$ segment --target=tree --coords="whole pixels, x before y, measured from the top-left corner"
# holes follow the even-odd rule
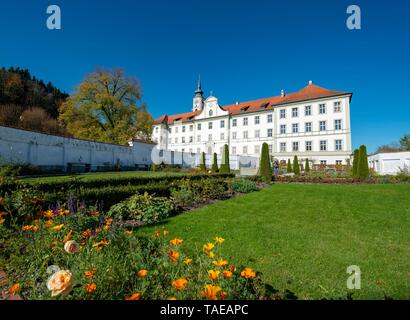
[[[137,111],[137,122],[135,126],[136,134],[135,136],[143,140],[151,140],[152,130],[152,126],[154,122],[154,121],[150,113],[147,111],[145,105],[140,108],[142,109]]]
[[[213,155],[213,160],[212,169],[211,169],[213,173],[217,173],[218,171],[217,156],[217,155],[215,152]]]
[[[140,114],[141,120],[138,116],[138,112],[145,112],[146,108],[141,102],[141,89],[139,81],[132,77],[127,76],[122,69],[102,70],[98,70],[88,75],[84,81],[77,87],[76,92],[69,97],[61,106],[59,119],[66,125],[68,132],[79,138],[89,139],[111,143],[125,144],[131,138],[147,126],[143,122],[148,120],[146,114]]]
[[[262,145],[261,156],[259,166],[259,175],[262,179],[262,180],[266,182],[270,182],[272,179],[272,170],[270,161],[269,156],[269,147],[267,143],[263,143]]]
[[[358,176],[358,172],[359,156],[359,149],[355,149],[354,152],[353,164],[352,173],[353,176],[356,177]]]
[[[200,168],[202,171],[206,171],[206,163],[205,152],[202,152],[201,157],[200,164]]]
[[[400,140],[400,147],[401,149],[406,151],[410,151],[410,134],[405,134]]]
[[[292,166],[290,160],[291,159],[288,159],[287,166],[287,173],[291,173],[292,171]]]
[[[56,119],[52,118],[44,109],[33,107],[35,108],[28,109],[23,112],[18,122],[18,126],[24,129],[31,130],[53,134],[64,134],[64,130],[60,126]]]
[[[305,171],[306,173],[310,172],[310,169],[309,162],[308,158],[306,158],[305,163]]]
[[[222,160],[220,168],[220,173],[230,173],[229,153],[229,148],[227,144],[225,144],[224,147],[223,151]]]
[[[294,156],[293,167],[293,172],[296,174],[294,175],[299,175],[300,173],[300,169],[297,156]]]
[[[7,126],[18,126],[18,123],[22,114],[24,110],[25,109],[21,106],[13,104],[6,104],[4,105],[0,105],[0,125]]]
[[[365,179],[369,177],[369,171],[367,153],[367,149],[365,145],[361,145],[359,149],[359,158],[358,165],[357,174],[360,179]]]

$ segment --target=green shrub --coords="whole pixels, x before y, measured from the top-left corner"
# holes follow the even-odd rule
[[[200,181],[195,181],[193,187],[196,188],[203,199],[207,200],[211,199],[220,199],[224,197],[225,190],[226,192],[228,188],[228,186],[227,182],[223,179],[203,179]]]
[[[287,173],[291,173],[292,172],[292,168],[291,164],[290,159],[288,159],[287,164]]]
[[[0,176],[7,177],[13,177],[31,175],[37,175],[42,173],[42,171],[38,168],[34,166],[30,165],[24,165],[26,164],[20,165],[14,164],[10,164],[8,165],[4,165],[0,166]]]
[[[310,172],[310,167],[308,158],[306,158],[305,163],[305,172],[308,173]]]
[[[257,186],[255,182],[248,179],[234,179],[231,185],[232,190],[236,192],[243,193],[248,193],[253,192],[258,190]]]
[[[205,152],[202,152],[201,154],[200,167],[201,171],[206,172],[206,161]]]
[[[146,193],[142,194],[137,194],[111,207],[107,214],[112,217],[116,217],[120,219],[129,220],[136,220],[142,222],[147,225],[156,223],[168,218],[174,209],[174,205],[169,199],[162,197],[155,197]]]
[[[359,155],[359,149],[355,149],[354,152],[353,166],[352,171],[352,175],[355,177],[359,176],[358,175],[358,171],[359,157],[360,153]]]
[[[259,175],[262,179],[262,180],[266,182],[270,182],[272,179],[272,170],[270,160],[269,152],[269,148],[267,143],[263,143],[262,145],[261,156],[259,163]]]
[[[191,189],[171,189],[171,196],[173,199],[176,205],[181,206],[190,206],[196,204],[200,200],[200,196],[195,190]]]
[[[369,176],[369,171],[367,153],[367,149],[365,145],[361,145],[359,149],[359,156],[357,172],[357,176],[361,179],[363,180],[368,178]]]
[[[300,169],[298,161],[298,157],[296,156],[294,156],[293,167],[293,171],[295,174],[296,175],[300,175]]]
[[[215,152],[213,155],[213,162],[211,170],[212,170],[212,173],[217,173],[218,171],[217,156],[217,155]]]
[[[230,173],[229,153],[229,148],[227,144],[225,144],[222,158],[222,162],[220,168],[220,173]]]

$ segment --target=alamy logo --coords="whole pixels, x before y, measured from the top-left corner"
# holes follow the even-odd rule
[[[346,272],[350,275],[347,280],[347,288],[350,289],[361,289],[361,272],[359,266],[353,265],[352,265],[348,267],[347,268]]]
[[[61,10],[59,6],[55,5],[51,5],[47,7],[47,14],[51,14],[47,19],[46,23],[47,27],[49,30],[53,30],[55,29],[60,30],[61,28]]]
[[[359,6],[357,5],[349,5],[346,12],[350,16],[347,18],[346,25],[349,30],[360,30],[361,28],[361,10]]]

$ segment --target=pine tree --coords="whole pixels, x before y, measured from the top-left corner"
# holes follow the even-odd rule
[[[356,177],[358,176],[358,172],[359,156],[359,149],[355,149],[354,152],[353,166],[352,170],[352,174],[355,178]]]
[[[305,165],[305,171],[306,173],[310,172],[310,169],[309,162],[308,158],[306,158]]]
[[[220,173],[230,173],[229,153],[229,148],[227,144],[224,145],[224,146],[222,158],[222,162],[220,168]]]
[[[292,168],[291,164],[290,159],[288,159],[287,166],[287,173],[291,173],[292,172]]]
[[[200,167],[201,171],[206,171],[206,165],[205,152],[202,152],[200,162]]]
[[[262,179],[262,180],[266,182],[270,182],[272,178],[272,171],[269,156],[269,148],[267,143],[263,143],[262,145],[261,156],[259,166],[259,175]]]
[[[215,152],[213,155],[212,173],[217,173],[218,171],[217,156],[217,155]]]
[[[293,172],[296,174],[294,175],[299,175],[300,173],[300,169],[297,156],[294,156],[293,167]]]
[[[367,153],[367,149],[365,145],[361,145],[359,151],[359,157],[357,173],[358,177],[363,180],[368,178],[369,176],[369,171]]]

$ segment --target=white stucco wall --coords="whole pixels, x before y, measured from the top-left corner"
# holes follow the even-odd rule
[[[369,164],[369,168],[373,168],[378,174],[393,175],[399,173],[400,169],[402,169],[406,166],[410,168],[410,151],[405,152],[380,153],[373,155],[368,157]]]

